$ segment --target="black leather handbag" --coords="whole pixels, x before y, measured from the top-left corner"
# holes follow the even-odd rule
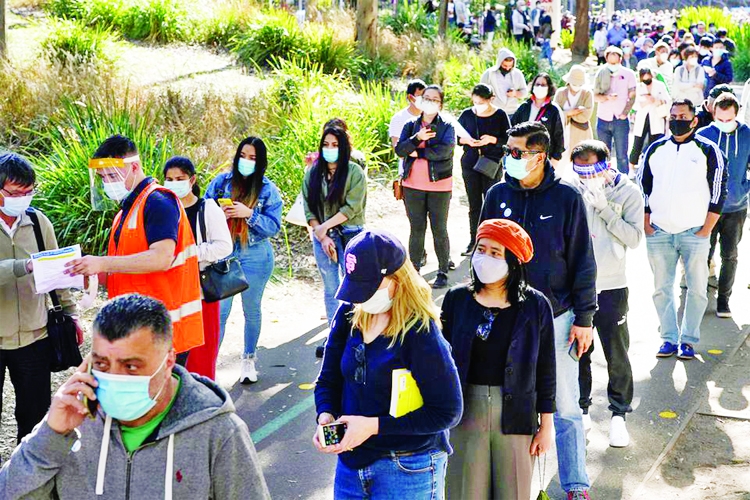
[[[48,312],[47,333],[51,345],[50,370],[56,372],[79,366],[83,360],[78,346],[76,324],[72,317],[64,312],[55,290],[48,292],[53,306]],[[30,209],[26,212],[32,220],[34,232],[39,251],[46,250],[39,223],[39,219],[34,209]]]
[[[207,267],[200,272],[200,281],[205,302],[214,302],[231,297],[249,288],[249,284],[239,261],[236,257],[231,256],[207,266]],[[201,200],[202,205],[199,209],[198,218],[203,240],[207,241],[207,237],[205,218],[205,201]]]
[[[500,163],[483,155],[481,149],[479,149],[479,157],[473,168],[473,170],[494,180],[497,176],[500,167]],[[477,136],[481,138],[481,132],[479,126],[478,118],[476,114],[474,114],[477,131]]]

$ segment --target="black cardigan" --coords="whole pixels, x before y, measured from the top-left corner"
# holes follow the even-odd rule
[[[505,434],[533,435],[538,429],[538,413],[555,413],[556,374],[553,315],[550,303],[543,294],[529,287],[525,300],[520,303],[506,360],[497,360],[506,366],[503,388],[503,405],[501,419],[501,430]],[[477,303],[467,284],[450,289],[443,300],[441,319],[443,326],[443,334],[452,347],[452,352],[463,389],[467,384],[473,342],[482,342],[476,338],[477,325],[486,321],[483,315],[483,307]]]
[[[456,139],[453,125],[445,121],[438,114],[432,124],[437,125],[436,136],[428,141],[425,148],[417,148],[421,142],[416,135],[420,131],[424,116],[421,115],[414,120],[404,125],[399,141],[395,148],[396,154],[404,159],[402,179],[407,179],[416,158],[409,155],[416,150],[419,158],[428,159],[430,181],[435,182],[451,177],[453,170],[453,158]]]
[[[562,117],[562,111],[556,103],[550,101],[541,108],[540,112],[544,111],[541,121],[547,129],[550,135],[550,141],[549,158],[556,160],[561,160],[565,149],[564,138],[564,127]],[[523,102],[511,118],[511,122],[514,126],[520,123],[531,121],[536,121],[534,116],[529,120],[529,116],[531,109],[531,100],[529,99]]]

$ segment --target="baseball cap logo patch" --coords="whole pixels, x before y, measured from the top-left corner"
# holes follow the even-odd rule
[[[352,274],[355,270],[357,262],[357,260],[356,255],[350,253],[346,255],[346,257],[345,266],[347,274]]]

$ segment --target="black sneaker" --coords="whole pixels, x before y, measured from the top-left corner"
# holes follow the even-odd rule
[[[470,256],[473,252],[474,249],[474,245],[470,243],[467,247],[461,254],[461,256]]]
[[[437,289],[446,288],[448,284],[448,277],[446,273],[439,272],[432,286],[433,289]]]
[[[448,269],[451,271],[456,269],[456,265],[451,259],[448,264]]]
[[[718,298],[717,301],[717,306],[716,313],[717,317],[722,318],[732,318],[732,314],[728,304],[728,299]]]

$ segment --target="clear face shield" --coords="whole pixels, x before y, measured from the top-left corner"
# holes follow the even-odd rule
[[[137,155],[124,158],[98,158],[89,160],[89,173],[92,209],[96,211],[118,210],[122,200],[130,194],[132,186],[128,187],[127,181],[134,176],[131,168],[133,163],[139,163],[141,158]]]
[[[590,191],[602,190],[606,187],[611,186],[614,180],[615,174],[608,161],[603,161],[592,164],[581,164],[573,163],[573,171],[578,175],[581,185],[586,189]]]

